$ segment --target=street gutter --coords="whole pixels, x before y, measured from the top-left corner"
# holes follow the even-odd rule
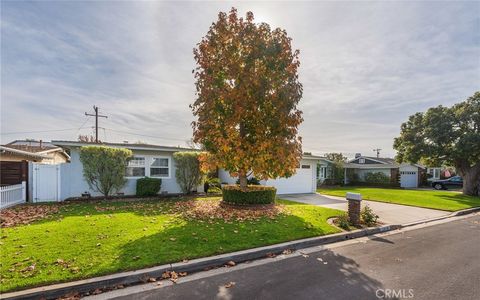
[[[0,299],[37,299],[41,298],[46,299],[58,298],[70,293],[77,293],[82,294],[89,293],[97,289],[101,290],[112,289],[120,285],[124,286],[145,283],[150,278],[157,278],[162,277],[162,274],[169,271],[193,273],[224,266],[231,261],[238,263],[264,258],[273,255],[281,254],[284,250],[297,250],[354,239],[417,225],[468,214],[474,213],[480,211],[480,207],[455,212],[445,216],[399,225],[386,225],[377,227],[362,229],[323,236],[309,238],[276,244],[208,257],[196,259],[186,262],[172,263],[144,269],[119,273],[76,281],[51,285],[13,292],[1,294]]]

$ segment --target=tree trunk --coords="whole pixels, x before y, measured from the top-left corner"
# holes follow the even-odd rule
[[[480,163],[477,163],[477,164],[471,167],[469,167],[459,168],[459,172],[463,179],[463,194],[468,195],[474,196],[478,196],[480,191]]]
[[[247,177],[246,172],[242,171],[240,172],[239,173],[239,182],[241,190],[245,191],[247,188]]]

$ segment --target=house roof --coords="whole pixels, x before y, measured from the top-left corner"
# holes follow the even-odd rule
[[[311,160],[322,160],[326,161],[330,163],[334,163],[330,160],[329,160],[326,158],[322,156],[313,155],[309,154],[303,154],[302,159]]]
[[[349,163],[351,163],[356,160],[360,158],[363,158],[371,160],[378,162],[382,164],[396,164],[396,163],[395,159],[391,158],[383,158],[367,156],[359,156],[349,161]]]
[[[66,148],[78,147],[87,146],[106,146],[120,148],[125,148],[133,150],[153,150],[169,152],[186,151],[198,151],[198,149],[187,148],[183,147],[167,146],[149,144],[139,143],[112,143],[104,142],[96,144],[97,143],[89,143],[77,141],[65,141],[55,140],[50,143],[58,146]]]
[[[20,150],[18,149],[5,146],[0,146],[0,152],[3,153],[7,153],[14,154],[27,157],[30,158],[36,159],[40,159],[49,158],[49,156],[45,154],[39,153],[33,153],[28,151]]]
[[[71,157],[60,147],[53,144],[49,142],[38,141],[34,140],[16,140],[5,145],[7,147],[11,149],[16,149],[21,151],[33,153],[38,154],[48,154],[54,152],[59,152],[64,155],[68,160]]]

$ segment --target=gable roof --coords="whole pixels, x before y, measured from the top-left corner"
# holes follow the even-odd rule
[[[42,159],[49,158],[49,156],[45,154],[39,153],[35,153],[27,151],[20,150],[18,149],[5,146],[0,146],[0,152],[3,153],[8,153],[22,156],[34,159]]]
[[[375,161],[382,164],[397,164],[395,160],[396,159],[390,158],[382,158],[366,156],[360,156],[348,161],[348,163],[352,163],[354,161],[360,158],[368,159],[370,160]]]

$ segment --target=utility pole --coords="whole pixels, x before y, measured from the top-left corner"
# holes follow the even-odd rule
[[[379,158],[380,152],[382,149],[378,148],[372,150],[375,152],[376,152],[376,157]]]
[[[86,116],[95,116],[95,142],[98,143],[98,119],[99,117],[108,118],[107,116],[103,115],[99,115],[98,112],[99,108],[98,107],[94,105],[93,107],[95,114],[90,114],[86,112],[85,113]]]

